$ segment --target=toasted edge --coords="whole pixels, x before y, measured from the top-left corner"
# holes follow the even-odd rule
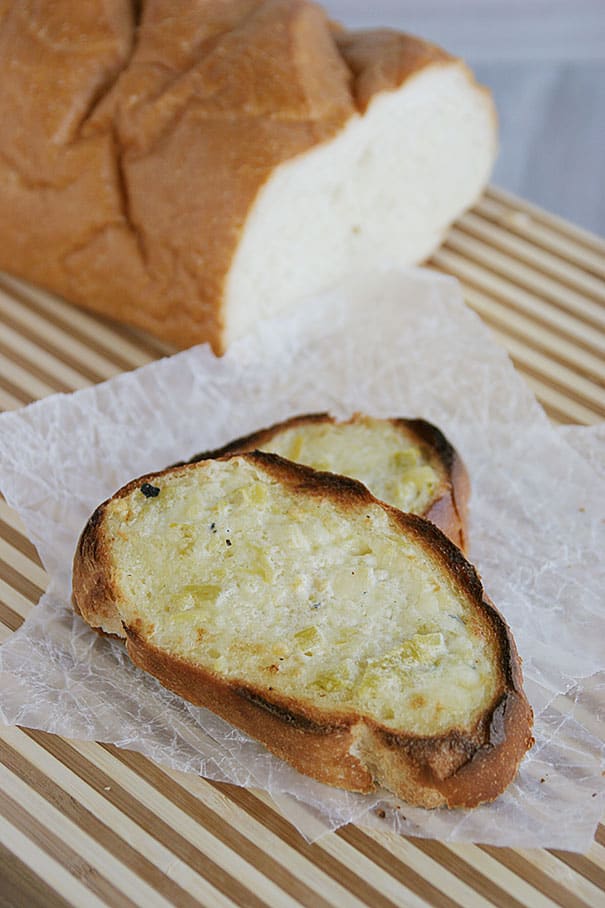
[[[392,418],[387,420],[402,431],[407,438],[411,437],[422,449],[427,459],[439,475],[441,480],[431,502],[421,515],[435,524],[460,548],[466,552],[468,545],[468,504],[470,496],[470,480],[462,458],[440,430],[432,424],[422,419]],[[254,450],[265,444],[282,431],[307,424],[328,423],[335,425],[346,425],[360,423],[364,417],[357,412],[349,420],[339,421],[326,412],[319,412],[294,416],[248,435],[240,437],[219,448],[194,455],[186,463],[193,463],[208,459],[216,459],[227,455]]]
[[[484,591],[477,573],[458,549],[437,527],[419,516],[405,514],[375,499],[361,483],[332,473],[320,473],[268,453],[256,451],[222,457],[242,456],[299,493],[328,497],[340,503],[380,504],[401,529],[416,536],[435,556],[463,594],[472,599],[485,619],[485,630],[498,640],[501,657],[498,666],[503,683],[491,706],[471,730],[452,729],[438,737],[397,733],[372,719],[344,710],[320,710],[315,705],[237,680],[229,680],[151,645],[135,626],[123,626],[113,603],[116,598],[103,522],[107,501],[97,508],[84,529],[74,559],[73,592],[74,608],[94,627],[126,637],[127,650],[134,663],[156,677],[165,686],[196,705],[206,707],[243,730],[300,771],[325,783],[358,792],[369,792],[380,784],[412,804],[427,807],[473,807],[497,797],[511,782],[526,751],[532,746],[532,711],[522,689],[521,665],[510,629]],[[198,469],[196,462],[140,477],[120,489],[113,498],[125,497],[142,484],[172,472]]]

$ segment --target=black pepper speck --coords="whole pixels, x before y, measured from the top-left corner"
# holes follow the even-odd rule
[[[160,488],[153,485],[149,483],[145,482],[139,489],[146,498],[153,498],[157,497],[160,493]]]

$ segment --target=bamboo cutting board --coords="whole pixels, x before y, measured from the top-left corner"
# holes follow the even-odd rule
[[[605,904],[605,827],[601,825],[587,854],[443,844],[348,826],[308,846],[265,795],[159,768],[141,756],[110,746],[66,740],[34,730],[0,727],[0,908],[175,906],[311,906],[476,908],[524,906],[586,908]],[[488,323],[555,422],[591,424],[605,418],[605,242],[493,187],[455,226],[430,264],[461,279],[467,303]],[[0,275],[0,408],[12,409],[52,393],[85,387],[146,363],[170,351],[158,341],[80,310]],[[15,514],[0,499],[0,642],[19,626],[44,589],[47,577]]]

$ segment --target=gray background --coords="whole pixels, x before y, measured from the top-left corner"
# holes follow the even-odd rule
[[[355,0],[323,0],[331,16],[352,27],[390,26],[425,37],[466,58],[482,82],[490,87],[495,97],[500,120],[500,155],[491,181],[601,235],[605,235],[605,0],[449,0],[384,0],[372,3]]]

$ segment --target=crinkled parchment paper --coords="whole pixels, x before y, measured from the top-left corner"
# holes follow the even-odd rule
[[[51,578],[49,590],[23,626],[0,650],[2,685],[0,708],[3,720],[75,738],[101,740],[139,751],[169,767],[268,791],[298,828],[311,839],[350,820],[448,841],[474,841],[513,846],[586,849],[603,809],[603,718],[605,698],[604,540],[603,430],[555,430],[481,320],[463,305],[457,283],[430,273],[393,271],[356,278],[289,315],[263,323],[219,360],[201,346],[72,395],[57,395],[0,418],[0,486],[10,504],[18,510]],[[180,700],[130,663],[120,642],[100,638],[73,614],[69,604],[71,562],[78,535],[94,507],[129,479],[294,414],[325,409],[342,416],[358,409],[372,414],[421,416],[438,424],[462,453],[472,478],[471,553],[489,593],[512,626],[524,664],[526,688],[536,714],[536,744],[512,786],[496,803],[471,811],[427,811],[402,804],[388,795],[358,796],[331,789],[303,777],[217,717]]]

